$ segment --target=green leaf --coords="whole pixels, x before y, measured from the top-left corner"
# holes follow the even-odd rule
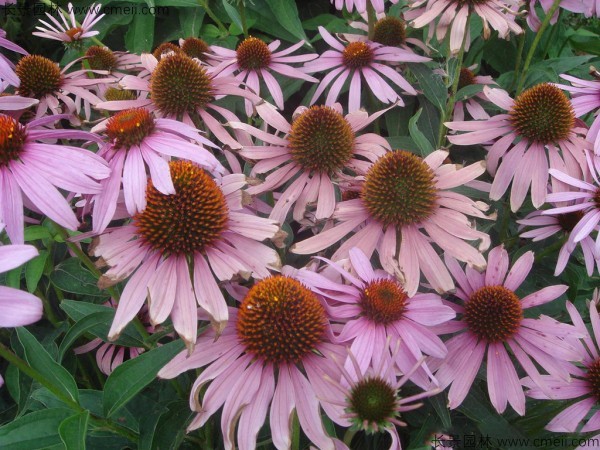
[[[19,341],[23,347],[25,359],[33,369],[44,375],[45,378],[64,394],[77,403],[78,401],[78,392],[76,382],[70,373],[63,367],[54,360],[46,350],[26,328],[22,327],[17,327],[16,331]]]
[[[70,332],[75,327],[79,332],[83,330],[90,333],[108,343],[107,334],[113,319],[115,313],[114,309],[108,306],[99,305],[80,301],[67,300],[63,300],[60,306],[77,324],[71,328],[61,343],[61,350],[65,344],[68,336],[71,340]],[[118,340],[114,342],[115,344],[133,347],[143,347],[144,343],[142,338],[135,328],[134,324],[129,324],[121,334]],[[90,316],[94,316],[94,319],[86,319]],[[104,317],[105,321],[100,321],[100,317]],[[73,336],[77,333],[73,330]],[[78,325],[84,321],[83,325]],[[71,341],[68,345],[72,345]],[[64,356],[63,352],[60,356]]]
[[[50,280],[55,286],[64,292],[91,296],[106,297],[106,293],[100,290],[97,286],[97,278],[87,269],[83,267],[78,258],[69,258],[56,266],[55,271],[50,274]]]
[[[85,450],[86,446],[85,442],[87,433],[89,417],[90,415],[88,410],[72,416],[64,420],[59,427],[59,435],[67,450]]]
[[[397,149],[406,150],[415,153],[419,153],[419,148],[412,138],[409,136],[394,136],[386,138],[390,145],[393,149]]]
[[[417,112],[409,121],[409,132],[411,137],[417,146],[419,150],[422,157],[427,156],[435,150],[433,146],[427,139],[423,133],[419,130],[417,126],[417,122],[423,110],[421,107]]]
[[[448,92],[444,84],[440,75],[433,72],[430,68],[423,64],[408,64],[410,71],[414,74],[417,79],[425,97],[437,107],[441,112],[445,111]]]
[[[150,414],[142,418],[140,425],[140,450],[178,449],[185,435],[185,425],[193,414],[189,409],[188,402],[179,400],[181,401],[170,402],[166,407],[160,405],[160,410],[153,409],[153,412],[159,412],[152,415]]]
[[[28,292],[33,293],[36,289],[39,282],[43,274],[45,265],[49,255],[49,252],[45,250],[39,252],[39,255],[27,263],[25,269],[25,276],[26,284]]]
[[[152,50],[154,39],[154,34],[155,16],[148,14],[136,14],[125,35],[125,42],[127,50],[133,53],[139,53],[148,52]]]
[[[49,230],[47,228],[40,225],[31,225],[33,226],[26,227],[24,233],[24,238],[25,242],[35,241],[36,240],[50,238],[52,237]]]
[[[58,433],[59,427],[63,420],[72,415],[72,411],[65,408],[53,408],[30,413],[5,425],[0,428],[0,448],[4,450],[24,450],[47,449],[61,443],[61,439]]]
[[[241,18],[239,13],[236,8],[231,5],[228,0],[222,0],[222,3],[225,10],[232,22],[231,23],[236,25],[239,29],[239,30],[243,30],[243,28]]]
[[[482,92],[484,85],[478,84],[474,84],[465,86],[458,91],[455,97],[456,101],[463,101],[474,96],[479,93]]]
[[[106,308],[106,311],[97,312],[85,317],[72,326],[66,334],[60,345],[58,360],[62,361],[66,352],[74,343],[78,338],[87,332],[89,332],[93,329],[103,325],[103,328],[107,330],[107,326],[112,320],[114,316],[114,310],[111,308]]]
[[[106,381],[104,393],[104,410],[107,417],[112,416],[146,386],[154,380],[159,370],[178,353],[183,349],[183,342],[179,340],[167,344],[152,350],[124,363],[115,369]]]
[[[295,0],[266,0],[266,2],[277,19],[279,24],[287,30],[299,40],[309,41],[304,31],[301,21],[300,22],[298,11]]]
[[[197,8],[183,9],[183,8],[179,10],[179,18],[181,30],[183,34],[182,38],[195,37],[199,36],[205,14],[205,10],[201,8]]]

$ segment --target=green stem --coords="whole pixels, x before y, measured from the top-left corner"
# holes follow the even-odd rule
[[[519,39],[517,51],[516,61],[515,65],[513,81],[511,85],[510,90],[511,91],[516,87],[517,81],[519,78],[519,73],[522,61],[522,58],[525,41],[526,35],[525,31],[520,35]]]
[[[39,383],[47,389],[58,399],[77,412],[81,413],[87,411],[68,396],[63,393],[56,385],[51,382],[43,375],[33,368],[25,361],[19,357],[10,350],[4,344],[0,343],[0,356],[18,368],[22,372],[30,377]],[[139,438],[138,434],[126,428],[105,419],[90,414],[90,422],[100,428],[107,429],[128,439],[133,442],[138,442]]]
[[[368,39],[372,41],[374,36],[374,31],[375,25],[377,22],[377,18],[376,13],[370,1],[367,1],[367,5],[368,25]]]
[[[460,78],[460,73],[462,66],[464,55],[464,49],[468,33],[465,31],[462,44],[457,55],[457,62],[454,75],[453,73],[453,81],[443,117],[441,117],[438,135],[438,148],[444,147],[446,138],[446,130],[445,122],[452,117],[454,107],[456,100],[456,95]],[[465,30],[468,30],[470,20],[468,18],[465,26]],[[451,60],[448,57],[448,62]]]
[[[351,428],[349,428],[344,435],[343,442],[350,448],[351,443],[356,433],[356,430],[354,430]]]
[[[248,31],[246,18],[245,1],[246,0],[238,0],[238,5],[242,26],[242,30],[245,37],[248,37]]]
[[[208,15],[213,21],[221,31],[224,35],[228,34],[228,31],[226,27],[214,13],[209,6],[208,1],[210,0],[198,0],[198,4],[205,9],[205,10]]]
[[[560,5],[561,0],[554,0],[554,1],[551,7],[548,11],[539,29],[536,34],[533,42],[527,54],[517,89],[517,95],[521,92],[524,84],[527,73],[535,52],[540,42],[544,32],[549,25],[552,18],[554,14]]]

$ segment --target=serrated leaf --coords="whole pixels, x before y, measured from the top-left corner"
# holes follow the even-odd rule
[[[138,53],[148,52],[152,50],[154,39],[155,16],[150,14],[136,14],[125,35],[125,42],[127,50],[133,53]]]
[[[64,292],[92,296],[105,297],[108,295],[97,287],[97,278],[87,269],[83,267],[78,258],[69,258],[56,266],[55,271],[50,274],[50,279],[54,285]]]
[[[39,282],[43,274],[45,265],[49,255],[49,252],[45,250],[39,252],[39,255],[27,263],[25,269],[25,276],[26,284],[28,292],[33,293],[36,289]]]
[[[72,416],[63,420],[59,427],[59,435],[67,450],[86,450],[86,444],[85,444],[87,433],[89,417],[90,415],[88,410]]]
[[[433,146],[427,139],[423,133],[419,130],[417,126],[417,122],[423,110],[421,107],[417,112],[409,121],[409,132],[411,137],[417,146],[422,157],[427,156],[435,150]]]
[[[308,41],[308,40],[299,17],[297,6],[295,0],[266,0],[266,2],[277,19],[279,24],[287,30],[299,40],[303,40]]]
[[[425,97],[442,112],[445,111],[448,92],[444,84],[440,75],[433,72],[430,68],[423,64],[408,64],[409,69],[415,76],[419,82],[419,85]]]
[[[0,427],[0,448],[4,450],[25,450],[47,449],[61,443],[61,441],[58,431],[59,427],[63,420],[72,415],[72,411],[65,408],[53,408],[34,412],[28,414]]]
[[[124,363],[116,368],[108,378],[105,385],[104,396],[104,410],[107,417],[112,416],[146,386],[154,380],[159,370],[178,353],[184,348],[183,341],[179,340],[167,344],[152,350]]]
[[[55,361],[46,350],[28,330],[23,327],[17,327],[16,331],[18,339],[23,347],[25,359],[33,369],[44,375],[44,377],[65,395],[75,402],[78,403],[78,391],[76,383],[72,375],[63,367]]]

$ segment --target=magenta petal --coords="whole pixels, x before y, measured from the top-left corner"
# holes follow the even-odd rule
[[[31,294],[15,289],[3,286],[0,286],[0,327],[15,327],[29,325],[41,319],[43,312],[43,308],[41,300],[37,297]]]

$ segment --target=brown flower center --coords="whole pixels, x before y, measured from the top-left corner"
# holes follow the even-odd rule
[[[510,113],[512,122],[518,134],[530,140],[545,144],[554,143],[567,138],[574,124],[575,118],[573,109],[566,95],[557,87],[547,83],[543,83],[528,89],[518,96]]]
[[[59,90],[62,84],[62,77],[58,65],[49,59],[42,56],[34,55],[26,55],[16,65],[15,71],[20,81],[20,85],[17,91],[20,96],[29,97],[40,99],[46,95],[54,93]]]
[[[325,311],[315,294],[296,280],[283,276],[273,276],[257,282],[248,292],[240,305],[236,327],[238,336],[247,351],[269,362],[278,363],[298,363],[317,346],[323,339],[326,323]]]
[[[589,389],[591,394],[595,397],[596,401],[600,403],[600,359],[597,359],[589,365],[587,369],[586,379],[587,379]]]
[[[512,337],[518,330],[523,318],[521,302],[514,292],[500,285],[494,286],[485,286],[475,291],[470,297],[465,306],[464,319],[468,326],[470,331],[480,339],[490,343],[503,342]]]
[[[133,100],[137,98],[135,92],[131,90],[121,89],[111,87],[106,90],[105,94],[104,94],[106,101],[114,101]]]
[[[391,16],[388,16],[381,19],[375,24],[373,37],[373,41],[381,44],[385,46],[398,47],[405,43],[406,35],[406,30],[405,23],[399,18]]]
[[[182,49],[178,46],[169,42],[165,42],[156,47],[152,54],[156,59],[160,61],[163,55],[172,53],[177,54],[183,54]]]
[[[575,212],[566,213],[558,215],[557,218],[559,224],[563,231],[570,233],[577,224],[583,217],[584,215],[582,211],[573,211]]]
[[[378,279],[370,282],[364,287],[360,301],[360,304],[366,317],[373,322],[383,324],[391,323],[401,319],[406,309],[408,296],[401,286],[396,281],[389,279]]]
[[[345,48],[342,54],[343,63],[346,66],[353,69],[361,68],[370,65],[374,58],[374,52],[368,44],[364,42],[350,42]]]
[[[19,158],[19,156],[23,150],[26,138],[26,132],[25,127],[20,124],[10,116],[0,115],[0,168],[9,165],[10,162]]]
[[[123,148],[128,149],[134,145],[139,145],[143,139],[152,133],[155,127],[154,119],[149,111],[143,108],[136,108],[119,112],[108,120],[106,127],[106,133],[116,149]]]
[[[313,106],[305,111],[293,121],[288,140],[293,160],[308,171],[331,173],[342,169],[351,158],[354,146],[354,133],[348,121],[339,113],[329,106]]]
[[[88,48],[85,54],[88,62],[91,69],[96,70],[105,70],[110,71],[114,69],[117,65],[117,58],[113,52],[110,49],[98,46],[92,46]]]
[[[458,86],[458,90],[462,89],[464,87],[475,84],[476,82],[474,73],[470,70],[466,68],[461,68],[459,78]]]
[[[192,163],[183,161],[170,162],[171,175],[176,193],[171,195],[163,195],[149,181],[146,196],[147,204],[145,209],[135,215],[133,224],[137,226],[139,235],[145,244],[167,256],[174,254],[190,255],[196,252],[200,252],[220,239],[222,233],[227,229],[228,209],[224,194],[211,177],[202,169]]]
[[[196,58],[202,61],[206,60],[206,56],[205,53],[209,52],[209,46],[204,40],[193,37],[188,37],[181,45],[181,49],[185,54],[191,58]]]
[[[64,33],[72,40],[78,40],[82,38],[79,36],[76,38],[75,36],[83,32],[83,29],[80,27],[73,27],[75,28],[71,28]]]
[[[206,70],[192,59],[184,55],[177,54],[160,60],[152,75],[150,85],[152,99],[160,111],[169,115],[177,115],[203,108],[214,99],[212,81]]]
[[[377,376],[364,378],[357,382],[351,389],[349,395],[347,413],[351,414],[352,428],[356,430],[364,430],[372,433],[383,431],[391,425],[389,421],[397,416],[398,402],[396,389],[388,382]]]
[[[241,42],[236,51],[238,64],[241,69],[248,70],[262,69],[268,67],[271,61],[271,52],[266,43],[259,39],[253,37],[249,37]]]
[[[388,153],[377,160],[367,173],[361,195],[365,206],[371,216],[386,226],[391,225],[401,226],[418,223],[428,218],[434,210],[437,197],[433,171],[421,158],[407,151],[397,150]]]

